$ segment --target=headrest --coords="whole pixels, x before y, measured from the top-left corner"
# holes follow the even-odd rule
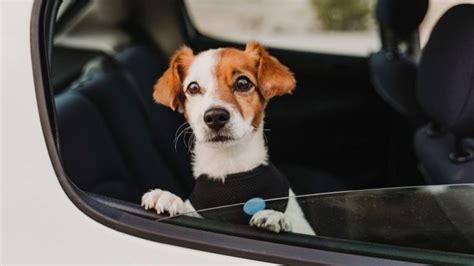
[[[419,117],[421,117],[421,112],[415,97],[416,83],[417,65],[414,60],[400,53],[395,59],[394,56],[389,54],[384,51],[379,51],[371,56],[369,59],[369,63],[372,81],[376,92],[390,105],[397,111],[403,115],[415,120]]]
[[[453,133],[458,136],[474,135],[474,4],[462,4],[449,9],[436,24],[424,49],[419,67],[418,80],[416,96],[424,112],[442,128]]]
[[[391,30],[400,38],[408,38],[418,27],[425,15],[428,7],[428,0],[378,0],[376,8],[376,18],[381,26]]]

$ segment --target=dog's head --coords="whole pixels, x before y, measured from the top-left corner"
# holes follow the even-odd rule
[[[292,73],[275,58],[270,55],[260,44],[254,42],[247,44],[245,51],[232,48],[224,48],[204,51],[195,56],[190,48],[184,47],[177,51],[171,60],[169,67],[154,87],[153,97],[157,102],[184,113],[195,135],[198,142],[219,143],[231,144],[253,133],[261,126],[263,119],[263,114],[266,104],[272,97],[291,92],[295,87],[295,80]]]

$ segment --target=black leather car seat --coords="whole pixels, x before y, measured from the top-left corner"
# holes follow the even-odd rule
[[[424,50],[420,61],[416,95],[418,101],[422,109],[428,116],[432,122],[417,131],[415,137],[415,150],[423,171],[429,184],[474,183],[474,44],[474,4],[462,4],[449,9],[437,23]]]
[[[56,96],[56,109],[60,149],[66,170],[69,176],[81,189],[103,195],[133,202],[139,202],[141,194],[151,188],[160,188],[171,191],[180,196],[185,197],[191,189],[193,180],[189,164],[189,156],[181,141],[176,148],[182,152],[174,156],[174,134],[181,121],[173,112],[155,104],[148,104],[154,82],[166,65],[160,66],[160,61],[147,52],[147,60],[155,63],[145,62],[134,69],[145,76],[139,79],[129,72],[121,65],[138,58],[138,54],[145,51],[145,47],[130,47],[118,54],[116,58],[102,58],[93,64],[101,67],[94,67],[79,80]],[[160,132],[167,132],[168,136],[163,137]],[[147,94],[149,90],[148,97],[139,93]],[[155,119],[151,118],[150,113],[154,115]]]
[[[112,133],[108,128],[102,116],[90,99],[79,93],[72,92],[59,94],[55,100],[60,152],[65,170],[76,186],[87,191],[131,202],[138,202],[140,195],[140,189],[137,185],[122,156],[116,144],[113,142]]]

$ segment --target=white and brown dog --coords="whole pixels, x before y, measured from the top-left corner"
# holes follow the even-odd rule
[[[295,88],[296,82],[292,73],[258,43],[250,42],[243,51],[232,48],[211,49],[195,55],[190,48],[184,47],[177,51],[171,60],[169,67],[155,86],[153,96],[157,102],[183,113],[191,128],[195,137],[193,152],[193,174],[197,179],[218,184],[224,189],[230,177],[240,173],[253,171],[261,166],[269,165],[267,149],[264,141],[263,124],[265,106],[272,97],[289,93]],[[250,225],[277,232],[286,231],[309,234],[314,234],[294,196],[292,190],[286,184],[285,192],[289,199],[283,211],[269,209],[261,210],[254,214],[250,220]],[[147,209],[154,209],[159,213],[167,212],[172,216],[200,209],[189,199],[185,201],[170,192],[157,189],[153,189],[142,196],[142,206]],[[199,193],[195,191],[193,197],[197,198],[207,196]],[[269,181],[264,189],[267,193],[273,182]],[[233,190],[230,194],[240,193]],[[285,180],[280,183],[287,184]]]

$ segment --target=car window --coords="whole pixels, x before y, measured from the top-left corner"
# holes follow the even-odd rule
[[[447,185],[378,189],[345,192],[323,193],[265,200],[266,209],[277,208],[286,204],[289,199],[296,199],[300,205],[317,236],[311,236],[307,241],[319,241],[320,237],[324,237],[367,242],[364,247],[370,254],[371,250],[369,243],[376,244],[384,244],[443,252],[449,252],[469,254],[474,254],[474,207],[470,202],[474,195],[474,184],[466,185]],[[249,202],[191,212],[182,215],[196,217],[203,216],[207,218],[211,217],[215,220],[226,221],[228,217],[237,214],[245,214],[245,207]],[[168,222],[174,219],[179,220],[179,216],[158,219],[159,222]],[[396,247],[392,247],[391,255],[401,252]],[[292,233],[296,238],[298,234]]]
[[[266,45],[281,48],[335,54],[340,54],[364,56],[379,48],[379,40],[373,14],[375,0],[297,0],[293,1],[279,0],[235,1],[203,0],[186,0],[185,3],[194,24],[201,33],[216,38],[233,41],[242,42],[253,39],[261,42]]]
[[[436,23],[445,12],[452,7],[459,4],[468,3],[474,3],[474,0],[430,0],[429,5],[426,16],[420,26],[420,43],[421,47],[424,47],[427,41],[432,30]]]
[[[171,234],[182,231],[196,238],[187,241],[204,249],[221,244],[199,239],[203,232],[220,233],[219,237],[233,235],[239,238],[263,240],[292,247],[296,246],[383,258],[427,262],[466,262],[474,252],[474,208],[470,202],[474,193],[472,185],[421,186],[431,184],[460,183],[456,173],[441,182],[431,180],[427,169],[416,158],[413,149],[413,128],[395,119],[374,92],[370,84],[366,58],[337,55],[365,56],[378,49],[378,34],[373,18],[375,0],[257,0],[253,1],[183,0],[199,33],[215,39],[192,35],[173,39],[171,32],[179,32],[187,16],[172,15],[183,11],[182,6],[163,1],[144,1],[88,1],[84,9],[69,8],[60,13],[65,19],[68,10],[77,16],[73,23],[65,23],[62,33],[68,37],[66,42],[55,39],[51,50],[41,51],[43,58],[53,57],[52,63],[41,66],[50,72],[52,84],[39,87],[39,94],[52,97],[46,113],[53,122],[49,131],[58,134],[47,146],[58,155],[54,165],[61,183],[76,205],[93,218],[120,231],[151,239],[164,239],[184,243],[186,236],[177,237]],[[298,87],[295,93],[270,101],[261,138],[262,150],[268,149],[271,162],[288,178],[280,188],[284,195],[269,197],[259,194],[236,204],[205,209],[193,204],[198,210],[169,218],[170,209],[158,204],[159,198],[144,204],[145,194],[156,189],[166,195],[162,200],[172,204],[190,199],[201,176],[192,169],[196,162],[193,148],[196,138],[183,115],[157,103],[152,95],[159,79],[171,65],[169,59],[181,45],[187,45],[196,52],[222,45],[221,40],[229,40],[238,45],[255,39],[267,46],[287,49],[268,51],[293,71]],[[291,233],[256,229],[248,223],[258,211],[282,210],[277,215],[283,215],[291,202],[297,204],[308,227]],[[218,196],[231,198],[260,184],[252,183],[237,183],[238,192],[228,190]],[[214,110],[214,118],[199,117],[201,123],[227,119],[225,113]],[[247,172],[267,167],[265,162]],[[202,193],[212,203],[218,202],[206,193]],[[390,187],[419,186],[415,187],[363,190]],[[243,219],[244,223],[236,224],[233,217]],[[270,216],[263,216],[261,223],[270,221]],[[165,228],[166,222],[180,226]],[[206,165],[219,160],[207,158]],[[291,225],[281,222],[280,229]],[[449,151],[442,158],[448,161]],[[270,190],[265,181],[265,193]],[[64,5],[78,1],[64,1]],[[299,224],[290,223],[298,230]],[[316,53],[300,53],[296,50]]]

